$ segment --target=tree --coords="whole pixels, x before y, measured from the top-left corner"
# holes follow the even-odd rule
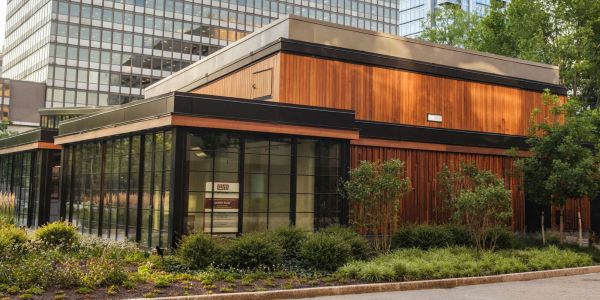
[[[421,34],[421,38],[435,43],[453,46],[466,46],[469,38],[473,33],[471,32],[476,24],[480,21],[477,15],[467,13],[459,7],[452,5],[449,6],[445,6],[434,9],[425,20],[422,25],[423,30]]]
[[[392,159],[383,163],[362,161],[357,168],[350,171],[350,179],[342,184],[343,191],[350,204],[350,222],[357,230],[373,236],[373,246],[376,251],[382,252],[390,250],[391,235],[397,227],[402,198],[411,188],[410,179],[405,176],[405,165],[403,161]]]
[[[447,207],[451,210],[452,220],[467,227],[472,234],[478,249],[489,248],[493,250],[498,239],[502,232],[494,229],[504,227],[512,217],[511,194],[510,190],[506,189],[504,181],[488,170],[479,170],[474,164],[461,163],[460,169],[454,173],[445,165],[438,174],[439,195],[446,203]]]
[[[587,105],[600,105],[600,1],[594,0],[512,0],[506,8],[503,1],[493,0],[486,16],[477,21],[472,18],[459,13],[452,14],[436,12],[432,14],[432,22],[425,23],[423,33],[420,38],[433,42],[446,44],[486,52],[560,66],[561,83],[569,89],[572,96],[578,97]],[[469,21],[472,27],[458,26]],[[449,29],[442,28],[443,24],[449,24]]]
[[[545,103],[549,108],[551,115],[545,119],[536,121],[539,110],[534,111],[531,121],[529,137],[527,141],[533,156],[519,160],[524,176],[523,185],[527,199],[543,205],[557,205],[560,209],[560,228],[561,242],[564,242],[564,209],[567,201],[573,199],[582,199],[586,197],[593,197],[600,186],[600,156],[597,150],[600,145],[600,113],[598,109],[584,109],[577,100],[572,98],[563,103],[559,97],[546,92],[543,97]],[[582,236],[581,219],[581,210],[578,210],[580,241]]]
[[[3,138],[8,136],[12,134],[8,129],[8,126],[10,123],[6,121],[1,121],[0,124],[0,138]]]

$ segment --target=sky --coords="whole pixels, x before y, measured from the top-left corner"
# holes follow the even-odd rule
[[[6,7],[7,1],[3,0],[0,0],[0,48],[1,50],[4,43],[5,25],[6,11]]]

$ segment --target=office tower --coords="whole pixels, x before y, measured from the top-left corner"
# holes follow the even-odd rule
[[[491,0],[399,0],[398,30],[398,34],[402,36],[415,37],[422,31],[422,24],[434,8],[445,5],[454,5],[459,6],[468,13],[473,13],[483,17],[491,5]],[[501,0],[507,4],[511,1],[509,0]]]
[[[192,1],[174,0],[72,0],[7,0],[6,37],[4,48],[4,77],[9,79],[45,82],[47,87],[45,107],[103,106],[126,103],[143,97],[142,92],[145,87],[209,55],[285,14],[294,14],[320,20],[393,34],[397,33],[397,0],[374,1],[370,0],[252,0],[218,1],[196,0]]]

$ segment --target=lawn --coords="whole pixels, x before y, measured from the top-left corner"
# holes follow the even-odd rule
[[[554,246],[541,247],[534,241],[495,251],[477,250],[467,245],[456,245],[446,241],[444,245],[432,245],[428,240],[427,249],[418,249],[417,239],[412,239],[411,248],[399,248],[382,255],[375,255],[364,238],[348,229],[338,227],[311,234],[289,228],[267,233],[251,234],[229,240],[197,234],[186,237],[176,252],[161,256],[139,249],[136,244],[124,241],[110,241],[78,234],[72,226],[64,223],[54,223],[30,233],[7,224],[0,225],[0,298],[21,299],[57,299],[154,297],[272,290],[376,282],[401,281],[487,275],[594,265],[599,254],[591,250]]]

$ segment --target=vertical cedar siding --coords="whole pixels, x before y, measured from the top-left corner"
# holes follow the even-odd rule
[[[494,133],[513,135],[526,135],[530,116],[533,109],[542,107],[541,91],[529,91],[508,87],[427,75],[395,69],[349,63],[340,61],[282,53],[281,60],[279,102],[355,110],[357,119],[362,120]],[[443,123],[427,122],[427,113],[439,114],[443,115]]]
[[[358,146],[352,145],[351,149],[350,167],[354,168],[362,161],[383,161],[391,159],[399,159],[405,162],[407,175],[411,181],[413,190],[406,195],[402,201],[402,209],[400,213],[400,222],[405,223],[428,223],[443,222],[446,216],[439,213],[443,201],[437,197],[438,188],[436,176],[443,166],[447,165],[454,170],[463,162],[473,163],[481,169],[490,170],[505,180],[506,186],[512,190],[512,200],[513,216],[511,224],[515,231],[525,231],[525,204],[524,195],[521,189],[519,179],[510,176],[513,166],[512,158],[499,155],[488,155],[402,149],[397,149],[380,147]],[[567,230],[577,230],[577,201],[572,201],[567,205],[565,221]],[[582,207],[583,227],[585,231],[590,228],[589,215],[589,201],[581,200]]]

